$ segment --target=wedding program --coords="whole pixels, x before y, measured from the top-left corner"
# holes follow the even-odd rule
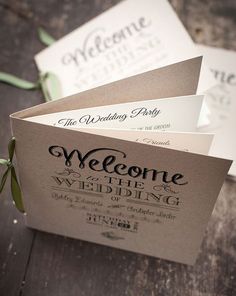
[[[196,95],[201,69],[201,57],[196,57],[117,81],[58,100],[33,107],[11,115],[12,133],[16,140],[16,155],[25,211],[26,223],[29,227],[113,247],[188,264],[194,264],[206,227],[219,193],[232,161],[227,159],[209,156],[208,153],[214,136],[209,133],[198,133],[197,127],[203,99],[203,95]]]

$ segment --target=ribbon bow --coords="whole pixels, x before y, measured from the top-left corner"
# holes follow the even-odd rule
[[[0,159],[0,165],[8,166],[7,167],[7,168],[3,175],[1,180],[0,183],[0,194],[1,194],[4,188],[8,175],[11,174],[11,188],[12,196],[16,206],[19,211],[24,212],[24,206],[23,206],[21,190],[18,182],[14,166],[12,162],[15,150],[15,138],[13,137],[10,141],[8,145],[8,149],[9,157],[8,159]]]
[[[45,74],[40,73],[39,76],[38,81],[34,82],[27,81],[10,74],[4,72],[0,72],[0,82],[2,82],[10,85],[19,88],[27,90],[32,90],[41,89],[44,95],[45,100],[48,101],[54,100],[58,99],[62,97],[62,91],[61,84],[59,79],[54,73],[50,72],[44,73]]]
[[[39,73],[39,77],[37,81],[35,82],[28,81],[17,77],[8,73],[2,72],[0,72],[0,82],[2,82],[10,85],[19,88],[27,90],[33,90],[40,89],[43,93],[45,100],[48,101],[54,100],[58,99],[62,97],[62,89],[60,80],[56,74],[51,72],[41,73]],[[48,46],[54,43],[56,40],[46,32],[43,28],[39,28],[38,31],[39,38],[40,40],[43,44]]]

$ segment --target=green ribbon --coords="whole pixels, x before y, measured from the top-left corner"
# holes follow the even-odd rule
[[[45,101],[50,101],[58,99],[62,96],[62,91],[60,82],[58,78],[55,74],[51,72],[43,73],[39,73],[39,78],[37,82],[31,82],[17,77],[8,73],[0,72],[0,82],[1,82],[23,89],[28,90],[32,90],[41,89],[44,95]],[[12,160],[14,155],[15,147],[15,138],[13,137],[10,141],[8,146],[9,158],[7,159],[0,159],[0,165],[6,166],[7,168],[2,177],[0,181],[0,195],[4,189],[9,173],[11,176],[11,188],[12,196],[16,206],[20,212],[24,212],[24,208],[22,200],[22,196],[20,187]],[[56,40],[51,36],[43,29],[39,27],[38,32],[39,38],[42,43],[48,46],[54,43]]]
[[[56,42],[57,41],[42,28],[40,26],[38,29],[38,35],[40,40],[44,45],[49,46]]]
[[[7,178],[10,173],[11,176],[11,188],[12,196],[16,206],[19,211],[24,212],[24,208],[22,200],[22,196],[20,186],[18,181],[17,178],[14,166],[12,162],[15,150],[15,138],[13,137],[10,141],[8,145],[8,149],[9,157],[8,159],[0,159],[0,165],[6,166],[7,168],[2,177],[0,183],[0,194],[1,194],[4,188]]]
[[[44,74],[40,74],[38,83],[39,83],[41,89],[44,95],[44,97],[46,101],[50,101],[58,99],[62,97],[62,90],[60,82],[58,78],[55,74],[51,72],[48,72]]]
[[[38,89],[40,87],[38,81],[37,83],[33,83],[19,78],[10,74],[4,72],[0,72],[0,81],[5,83],[20,88],[28,90]]]
[[[4,72],[0,72],[0,81],[7,84],[17,87],[22,89],[29,90],[41,89],[44,95],[44,97],[46,101],[50,101],[58,99],[62,96],[62,91],[60,82],[58,78],[54,73],[50,72],[45,73],[41,73],[40,72],[38,81],[35,83],[27,81],[10,74]]]
[[[50,101],[58,99],[62,97],[62,93],[61,84],[58,77],[53,73],[51,72],[43,73],[39,73],[39,78],[37,82],[36,83],[25,80],[17,77],[8,73],[2,72],[0,72],[0,82],[1,82],[23,89],[28,90],[32,90],[41,89],[43,93],[44,97],[46,101]],[[45,45],[49,46],[53,44],[56,40],[50,35],[42,28],[38,28],[38,35],[41,42]]]

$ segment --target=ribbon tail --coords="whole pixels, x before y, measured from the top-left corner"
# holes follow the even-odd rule
[[[49,46],[56,42],[57,41],[42,28],[40,26],[38,29],[38,33],[40,41],[44,44],[44,45]]]
[[[10,171],[10,170],[8,167],[7,169],[3,175],[0,183],[0,193],[2,193],[4,187],[9,173]]]
[[[16,173],[14,167],[12,167],[11,170],[11,188],[13,199],[18,210],[24,213],[25,212],[23,204],[21,191],[17,178]]]
[[[17,77],[8,73],[2,72],[0,72],[0,82],[2,82],[10,85],[19,88],[23,89],[28,90],[38,89],[39,87],[38,83],[34,83]]]

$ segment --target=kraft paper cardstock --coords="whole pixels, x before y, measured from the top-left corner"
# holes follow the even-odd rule
[[[26,210],[26,222],[29,227],[114,247],[193,265],[196,259],[205,229],[225,177],[231,164],[229,160],[141,143],[75,130],[52,126],[26,120],[27,118],[47,114],[122,103],[194,95],[196,92],[201,62],[200,57],[145,73],[90,90],[56,101],[33,107],[11,115],[12,132],[16,139],[16,154],[24,205]]]
[[[176,14],[167,0],[127,0],[121,2],[113,7],[57,41],[57,42],[36,55],[35,60],[40,71],[44,73],[49,71],[55,73],[61,81],[63,96],[66,96],[99,86],[114,81],[150,70],[191,58],[199,54],[191,38]],[[201,72],[199,90],[201,93],[215,84],[215,82],[209,70],[204,65]]]
[[[210,111],[209,120],[209,124],[202,129],[202,131],[211,132],[215,133],[215,135],[210,153],[210,155],[229,158],[234,160],[229,172],[230,175],[236,177],[236,138],[234,137],[236,125],[236,53],[228,50],[199,45],[198,48],[200,53],[204,55],[205,59],[212,71],[218,83],[216,86],[209,91],[206,102]]]

